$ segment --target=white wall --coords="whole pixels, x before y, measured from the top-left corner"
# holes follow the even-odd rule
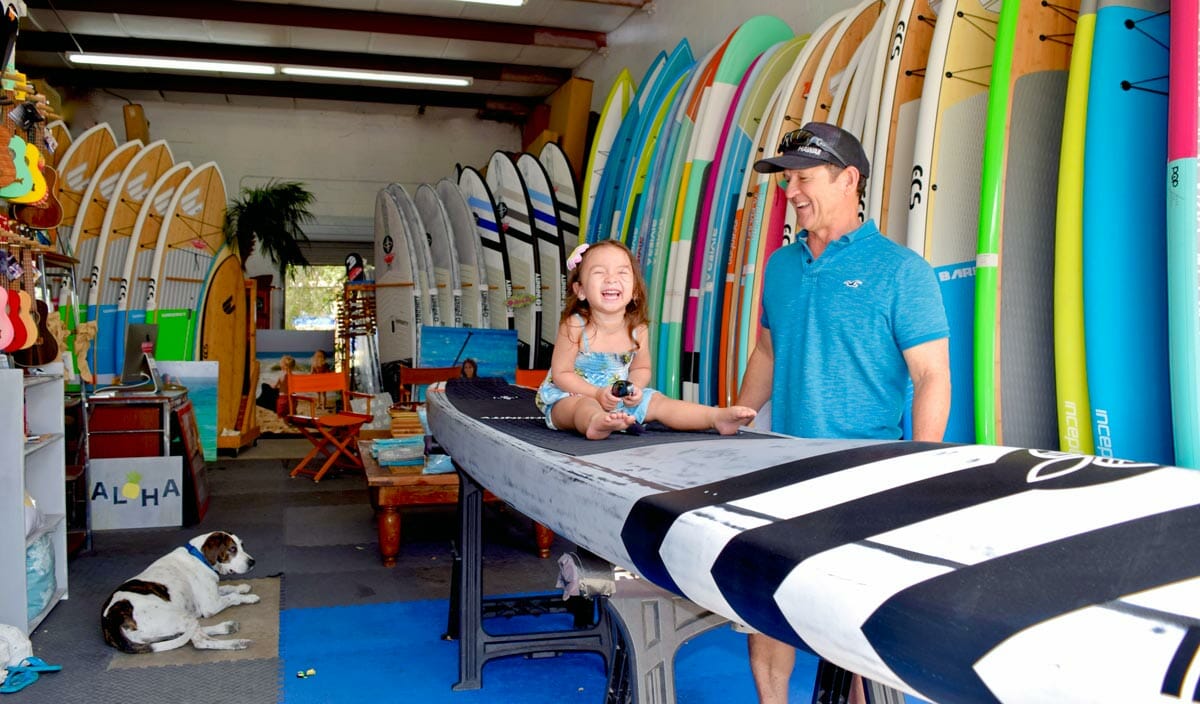
[[[592,55],[575,73],[579,76],[595,81],[592,110],[600,112],[616,76],[624,68],[628,68],[636,82],[640,83],[647,68],[659,51],[670,52],[681,39],[687,38],[697,60],[721,42],[743,22],[753,16],[764,14],[774,15],[786,21],[797,34],[812,32],[823,21],[835,12],[857,4],[851,0],[656,0],[645,10],[637,11],[616,30],[607,35],[608,48],[604,55]]]
[[[300,181],[315,194],[316,225],[305,232],[313,239],[359,239],[371,242],[375,193],[391,181],[412,187],[454,175],[456,162],[483,167],[494,149],[520,150],[520,131],[514,126],[476,119],[473,110],[429,108],[420,116],[415,107],[357,104],[333,101],[305,103],[296,108],[291,100],[232,98],[230,103],[222,96],[180,97],[178,102],[163,101],[154,94],[130,94],[126,97],[144,106],[151,139],[167,139],[176,160],[216,161],[222,170],[230,199],[244,186],[259,185],[271,179]],[[123,100],[104,93],[95,93],[84,103],[75,103],[70,128],[76,134],[101,121],[108,121],[120,140],[124,138]]]

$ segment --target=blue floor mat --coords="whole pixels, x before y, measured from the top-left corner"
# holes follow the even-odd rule
[[[458,679],[458,643],[440,640],[446,626],[447,603],[444,599],[347,607],[287,609],[281,612],[280,643],[283,700],[288,704],[354,702],[378,700],[453,704],[477,702],[534,704],[572,702],[603,704],[606,682],[602,658],[594,654],[567,653],[557,657],[533,659],[517,656],[490,661],[483,670],[483,689],[453,693],[449,687]],[[721,626],[680,647],[676,658],[678,704],[753,704],[757,701],[747,661],[745,637]],[[560,628],[567,622],[561,615],[488,620],[484,625],[493,634],[536,629],[538,625]],[[799,652],[789,700],[804,703],[810,699],[817,660]],[[297,671],[317,670],[314,676],[297,677]]]

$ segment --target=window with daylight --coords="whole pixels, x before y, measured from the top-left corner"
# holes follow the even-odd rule
[[[335,330],[336,318],[346,276],[344,265],[327,266],[313,266],[294,268],[285,279],[285,307],[284,314],[285,328],[292,330]]]

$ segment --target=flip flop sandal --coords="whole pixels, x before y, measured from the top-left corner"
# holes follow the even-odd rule
[[[20,665],[10,668],[10,670],[41,672],[54,672],[62,670],[62,665],[50,665],[37,656],[29,656],[23,660]]]
[[[10,666],[7,678],[0,685],[0,693],[17,693],[37,680],[39,676],[37,672]]]

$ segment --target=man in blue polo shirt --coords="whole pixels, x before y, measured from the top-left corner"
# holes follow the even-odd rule
[[[886,239],[872,220],[860,224],[857,207],[871,169],[861,144],[853,135],[829,123],[811,123],[784,136],[777,156],[759,161],[753,166],[759,173],[781,173],[788,201],[796,212],[797,241],[774,252],[766,267],[762,303],[762,331],[747,366],[737,403],[758,409],[771,400],[771,430],[801,437],[857,439],[900,439],[908,379],[913,382],[912,428],[914,441],[942,441],[950,408],[949,330],[936,278],[930,265],[913,252]],[[792,647],[761,634],[751,633],[748,640],[752,670],[762,704],[785,703],[795,653]],[[855,676],[850,702],[862,701],[861,686]]]

